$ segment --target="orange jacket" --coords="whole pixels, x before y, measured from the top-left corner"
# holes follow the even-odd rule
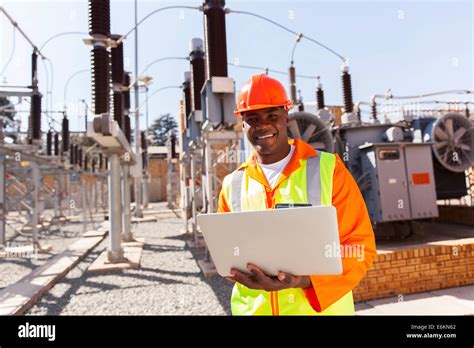
[[[336,154],[336,164],[334,170],[332,204],[336,209],[337,213],[341,250],[355,245],[362,246],[364,254],[362,261],[356,257],[342,257],[343,271],[342,275],[311,275],[312,288],[304,289],[306,297],[313,308],[318,312],[323,311],[354,288],[358,284],[372,264],[376,256],[376,250],[375,239],[371,223],[364,200],[354,179],[338,156]],[[245,173],[265,186],[267,198],[267,207],[273,208],[275,189],[295,170],[300,166],[299,160],[313,156],[316,152],[311,146],[300,140],[291,139],[289,143],[295,145],[295,153],[283,171],[273,189],[269,185],[256,159],[255,152],[250,156],[248,160],[240,166],[247,169]],[[222,190],[219,196],[218,212],[230,212],[229,207]]]

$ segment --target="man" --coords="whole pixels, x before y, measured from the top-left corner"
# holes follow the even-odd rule
[[[244,134],[256,151],[237,170],[225,177],[219,199],[218,212],[272,209],[279,203],[308,203],[310,196],[322,205],[334,205],[337,212],[343,267],[343,274],[326,276],[316,275],[297,276],[280,272],[277,277],[267,276],[257,265],[249,264],[250,276],[236,269],[231,270],[233,277],[227,279],[235,282],[231,298],[232,314],[237,315],[354,315],[352,290],[360,281],[375,259],[376,255],[374,234],[365,204],[355,181],[338,156],[328,153],[317,151],[301,140],[287,138],[288,111],[292,106],[283,85],[263,73],[252,77],[242,88],[239,95],[236,115],[242,117]],[[315,175],[320,184],[309,188],[310,175]],[[354,255],[351,250],[363,250],[363,257]]]

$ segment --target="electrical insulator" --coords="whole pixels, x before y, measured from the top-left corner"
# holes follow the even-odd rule
[[[87,153],[84,157],[83,162],[83,167],[84,171],[87,171],[88,169],[88,157]]]
[[[46,137],[46,154],[47,156],[51,156],[52,154],[52,132],[50,131],[48,131]]]
[[[105,161],[105,170],[108,170],[108,159],[106,156]]]
[[[71,144],[69,150],[69,162],[72,166],[74,163],[74,145]]]
[[[141,131],[141,138],[140,136],[141,144],[141,149],[143,150],[147,150],[148,145],[147,142],[146,135],[145,131]]]
[[[348,71],[349,71],[349,68],[347,64],[344,64],[342,69],[342,73],[341,77],[342,81],[343,89],[344,105],[346,114],[347,113],[351,113],[353,110],[354,104],[353,106],[352,91],[351,80],[351,76]]]
[[[121,43],[111,49],[112,80],[113,86],[113,104],[114,118],[117,122],[119,126],[122,130],[124,129],[123,118],[124,112],[124,108],[123,93],[122,91],[125,78],[123,63],[123,44]],[[116,41],[122,36],[120,35],[111,35],[111,39]]]
[[[203,4],[204,20],[205,34],[206,76],[207,80],[214,76],[228,77],[227,62],[226,29],[225,20],[225,13],[224,8],[225,4],[225,0],[205,0]]]
[[[83,164],[82,147],[79,147],[79,145],[75,145],[77,146],[77,163],[79,167],[82,167]]]
[[[173,132],[170,136],[171,155],[171,158],[177,158],[176,147],[176,137],[174,133]]]
[[[466,104],[465,113],[466,118],[469,118],[470,116],[470,111],[467,105]]]
[[[322,85],[319,80],[319,76],[318,78],[318,81],[316,93],[317,107],[318,110],[324,109],[325,107],[324,92],[322,88]]]
[[[90,36],[98,35],[108,37],[110,34],[110,0],[89,0],[88,12],[89,32]]]
[[[124,118],[124,130],[125,136],[129,143],[131,143],[131,130],[130,119],[129,115],[125,115]]]
[[[124,74],[124,84],[127,88],[125,92],[123,92],[124,102],[124,107],[127,112],[130,108],[130,91],[128,87],[130,86],[131,79],[130,77],[130,73],[126,72]]]
[[[143,171],[146,171],[148,167],[147,154],[146,150],[145,152],[142,152],[141,155],[142,157]]]
[[[97,158],[93,158],[91,162],[91,172],[94,173],[95,173],[96,159]]]
[[[54,156],[58,156],[60,155],[59,150],[60,145],[59,144],[59,133],[56,132],[54,135]]]
[[[123,42],[114,47],[111,48],[111,60],[112,78],[112,82],[118,84],[123,85],[125,81],[125,75],[123,63]],[[117,41],[122,35],[111,35],[111,40]]]
[[[374,95],[371,99],[371,119],[373,120],[377,120],[377,106]],[[360,120],[360,117],[359,118]]]
[[[183,93],[184,107],[184,111],[186,123],[186,130],[188,127],[188,121],[189,113],[190,115],[192,108],[191,103],[191,99],[190,78],[190,72],[188,71],[184,73]]]
[[[201,90],[203,86],[205,79],[205,66],[204,61],[205,55],[203,49],[203,44],[202,40],[198,38],[191,39],[191,51],[189,56],[190,60],[190,79],[191,107],[191,111],[201,110]]]
[[[294,104],[295,103],[296,105],[297,101],[297,97],[296,82],[296,77],[295,68],[292,64],[289,68],[289,76],[290,92],[291,98]]]
[[[94,105],[94,111],[96,115],[100,114],[107,113],[109,109],[109,95],[110,87],[109,82],[110,76],[109,72],[110,68],[110,57],[108,52],[105,47],[96,46],[91,50],[92,84],[92,101]]]
[[[38,55],[37,54],[36,49],[35,49],[32,54],[32,78],[32,85],[34,88],[37,84],[38,77],[37,74],[37,59]]]
[[[298,90],[299,97],[298,101],[299,105],[298,106],[298,110],[299,112],[303,112],[304,110],[304,106],[303,99],[301,94],[301,90]]]
[[[69,148],[69,122],[66,115],[64,115],[62,122],[62,146],[63,152],[67,152]]]
[[[103,166],[103,156],[101,152],[99,155],[99,161],[98,165],[99,169],[100,170],[104,169],[102,168]]]
[[[33,142],[33,140],[37,140],[41,138],[41,95],[38,93],[36,93],[31,96],[30,114],[29,119],[28,138],[31,145]]]
[[[146,134],[143,130],[140,137],[141,141],[142,157],[143,169],[146,170],[148,166],[148,160],[147,151],[148,145],[146,137]]]
[[[114,91],[113,96],[113,108],[114,120],[117,121],[119,127],[123,130],[124,128],[124,122],[123,124],[124,116],[124,108],[123,97],[122,92],[118,92]]]

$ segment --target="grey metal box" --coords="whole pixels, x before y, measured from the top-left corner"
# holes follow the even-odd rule
[[[196,116],[198,116],[198,120],[201,114],[199,109],[191,112],[188,117],[189,119],[188,123],[189,131],[189,137],[188,142],[192,141],[197,142],[195,141],[201,137],[201,122],[196,121]]]
[[[416,219],[437,217],[438,213],[436,191],[432,158],[432,144],[418,144],[410,143],[405,146],[405,153],[408,188],[410,198],[412,219]]]
[[[372,220],[378,222],[399,221],[434,217],[438,216],[431,150],[431,144],[397,143],[379,143],[360,146],[362,170],[370,184],[362,191]]]
[[[207,80],[204,85],[201,91],[203,124],[208,120],[213,127],[216,127],[222,124],[232,124],[236,122],[236,119],[234,114],[235,104],[235,95],[234,91],[230,92],[229,85],[233,85],[233,79],[221,77],[218,79],[213,78],[217,86],[213,90],[212,80]],[[215,90],[219,91],[219,93],[213,91]]]

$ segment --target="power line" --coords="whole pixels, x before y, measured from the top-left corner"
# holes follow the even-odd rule
[[[7,62],[2,70],[2,71],[0,74],[1,75],[3,76],[6,69],[10,63],[14,55],[15,50],[16,46],[16,28],[14,25],[13,30],[12,46],[12,50],[9,58]]]
[[[312,38],[292,30],[285,26],[281,25],[281,24],[266,17],[258,14],[246,11],[240,11],[236,10],[226,9],[226,13],[230,13],[245,14],[259,18],[277,26],[286,31],[297,36],[301,36],[309,41],[310,41],[316,44],[337,56],[338,57],[343,61],[344,61],[348,60],[343,56],[327,46],[320,42]]]
[[[153,11],[143,18],[131,29],[124,35],[117,40],[116,42],[117,46],[119,44],[127,38],[130,33],[131,33],[140,25],[147,19],[154,14],[165,10],[172,9],[189,9],[200,10],[201,8],[202,7],[182,6],[167,6]]]
[[[288,75],[288,72],[261,67],[245,65],[235,64],[228,62],[227,64],[234,67],[250,69],[255,70],[262,70],[266,72],[272,72],[277,74]],[[317,79],[317,76],[306,75],[302,75],[298,74],[296,76],[301,78],[312,79]]]

